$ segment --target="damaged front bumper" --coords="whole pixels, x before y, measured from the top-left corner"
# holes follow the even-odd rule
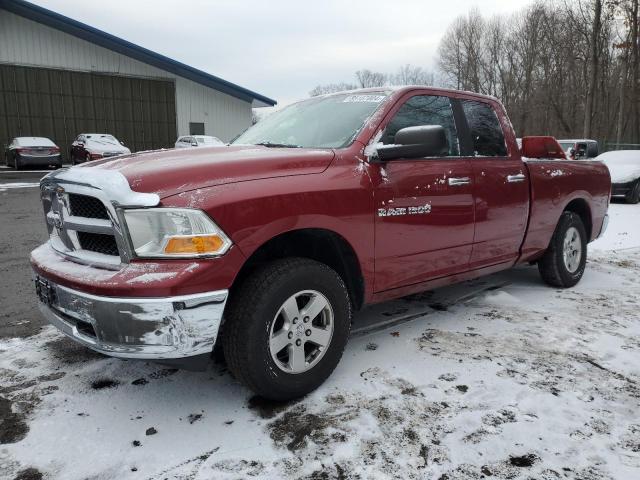
[[[176,360],[211,354],[218,334],[228,294],[227,289],[203,293],[171,297],[149,298],[118,298],[92,295],[59,285],[37,274],[35,279],[40,309],[49,322],[75,341],[103,354],[123,358],[158,360]]]

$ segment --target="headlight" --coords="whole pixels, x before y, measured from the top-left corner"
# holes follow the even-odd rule
[[[203,211],[194,209],[166,208],[153,208],[151,209],[140,209],[124,210],[124,215],[131,240],[136,254],[141,257],[191,257],[223,255],[230,247],[232,242],[225,234]]]

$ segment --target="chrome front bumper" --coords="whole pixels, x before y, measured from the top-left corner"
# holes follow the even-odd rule
[[[101,353],[115,357],[160,360],[178,359],[211,353],[215,344],[228,294],[228,290],[223,290],[183,296],[158,298],[118,298],[95,296],[58,285],[38,276],[35,280],[40,309],[49,322],[75,341]]]

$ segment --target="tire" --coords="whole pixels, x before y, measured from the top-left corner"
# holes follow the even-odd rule
[[[14,155],[14,166],[15,170],[22,170],[23,168],[22,164],[19,161],[17,155]]]
[[[626,203],[631,204],[638,204],[640,201],[640,179],[638,180],[637,180],[632,189],[625,197],[625,199]]]
[[[341,278],[335,271],[324,264],[305,258],[288,258],[275,261],[260,268],[250,275],[231,296],[222,335],[223,350],[228,367],[235,377],[260,396],[270,400],[283,401],[301,397],[316,389],[330,376],[340,360],[350,333],[351,319],[351,304],[346,286]],[[273,355],[270,340],[279,333],[286,334],[290,341],[280,336],[288,344]],[[318,301],[317,305],[326,305],[323,310],[312,318],[304,317],[305,308],[313,301]],[[306,339],[312,330],[314,339],[317,332],[322,332],[328,345],[322,350],[311,340]],[[292,304],[296,307],[288,312],[295,318],[287,320],[285,304],[289,306],[292,298],[298,299]],[[303,356],[289,356],[299,340]],[[289,368],[297,364],[304,369],[295,373]],[[331,324],[332,334],[327,333]],[[315,322],[329,322],[321,325]]]
[[[577,284],[583,276],[587,257],[587,236],[585,227],[580,217],[572,212],[564,212],[557,225],[549,246],[542,258],[538,263],[538,268],[543,281],[552,286],[562,288],[568,288]],[[568,254],[565,258],[565,240],[568,244]],[[571,251],[576,252],[572,255]]]

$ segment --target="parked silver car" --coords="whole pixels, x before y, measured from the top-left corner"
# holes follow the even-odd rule
[[[189,148],[193,147],[214,146],[221,146],[226,144],[216,137],[212,136],[198,135],[188,135],[186,136],[180,136],[175,143],[175,148]]]
[[[51,167],[60,168],[62,164],[60,149],[54,142],[47,138],[43,137],[15,137],[5,149],[5,162],[7,166],[12,166],[17,170],[27,167]]]

